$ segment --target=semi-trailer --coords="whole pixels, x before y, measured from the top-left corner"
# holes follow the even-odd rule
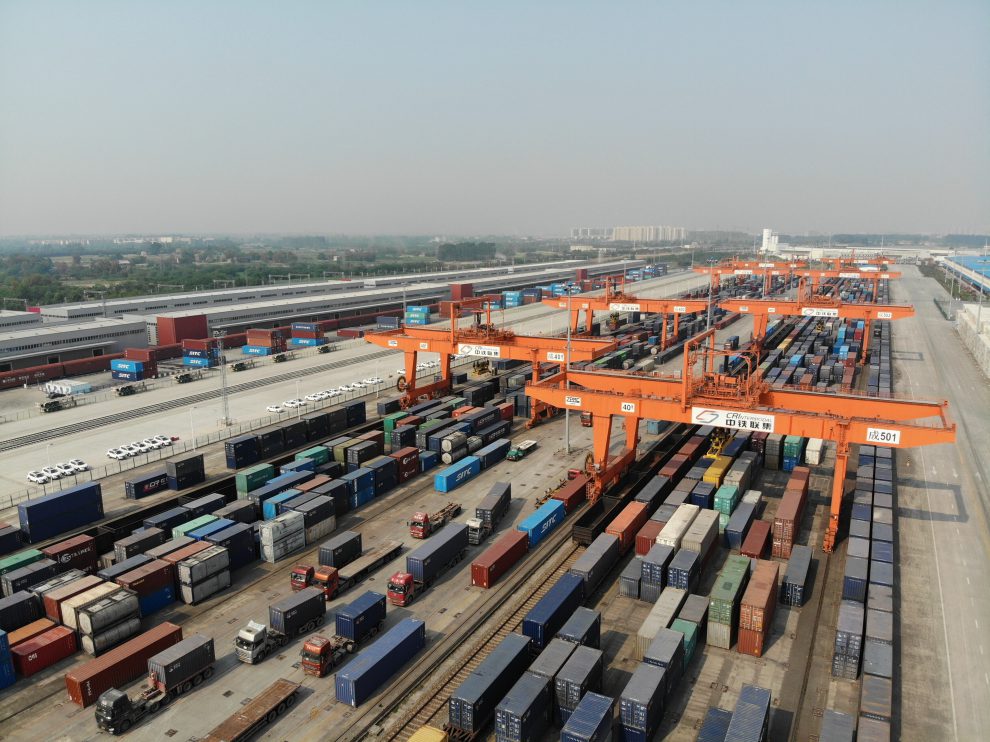
[[[386,612],[386,597],[381,594],[369,590],[350,604],[339,609],[336,616],[335,634],[331,636],[315,635],[305,641],[301,654],[301,663],[305,674],[324,677],[334,668],[343,657],[354,652],[357,647],[362,641],[373,637],[383,630]]]
[[[242,742],[250,738],[268,724],[274,722],[276,718],[294,705],[301,684],[280,678],[206,735],[203,742]]]
[[[504,482],[496,482],[489,492],[475,508],[475,517],[467,520],[469,544],[480,545],[493,533],[495,528],[508,510],[511,498],[511,484]]]
[[[396,558],[401,553],[402,543],[398,541],[386,541],[379,546],[342,567],[337,567],[321,564],[315,566],[300,564],[295,567],[290,576],[291,587],[295,592],[311,586],[322,590],[326,600],[330,600],[359,582],[380,567]],[[325,553],[321,547],[320,554]]]
[[[461,513],[461,505],[455,502],[448,502],[443,508],[432,514],[424,511],[416,512],[409,523],[410,535],[415,538],[424,539],[441,529]]]
[[[293,594],[269,606],[269,626],[251,620],[244,628],[240,629],[234,643],[238,660],[250,664],[256,664],[262,661],[272,652],[285,646],[291,638],[313,630],[323,624],[326,611],[326,602],[323,591],[311,586]]]
[[[468,544],[468,530],[466,525],[458,523],[450,523],[438,532],[435,537],[406,557],[406,571],[393,574],[388,583],[388,594],[389,602],[398,606],[407,606],[413,601],[417,593],[426,589],[448,569],[457,563],[466,555]]]

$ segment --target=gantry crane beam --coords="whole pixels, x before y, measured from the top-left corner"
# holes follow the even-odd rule
[[[703,349],[701,375],[694,374],[699,354],[691,347],[700,342],[714,342],[711,330],[689,341],[682,378],[660,377],[631,373],[566,371],[525,387],[528,395],[544,404],[590,412],[593,418],[592,499],[597,499],[633,464],[641,418],[834,440],[838,444],[828,526],[822,548],[831,552],[837,532],[850,445],[863,444],[902,448],[955,442],[956,426],[947,419],[947,402],[888,399],[854,395],[775,390],[769,387],[755,373],[739,378],[715,373],[715,355],[722,354],[713,345]],[[623,455],[608,459],[613,416],[622,416],[627,436]]]
[[[651,299],[640,298],[622,293],[611,293],[607,291],[605,295],[594,297],[579,297],[544,299],[542,303],[549,306],[570,311],[570,320],[572,332],[577,332],[581,311],[586,313],[586,327],[589,333],[594,320],[594,311],[655,313],[663,315],[660,345],[662,350],[667,348],[667,315],[674,315],[673,336],[677,337],[679,329],[679,318],[681,314],[703,311],[707,311],[709,304],[707,299],[685,299],[681,298]]]
[[[799,260],[787,261],[732,260],[709,266],[693,266],[692,270],[697,273],[710,276],[713,293],[719,293],[721,276],[738,277],[745,277],[760,275],[764,276],[764,294],[770,293],[772,278],[779,276],[791,276],[796,270],[808,268],[808,263]]]
[[[898,279],[902,275],[899,271],[882,270],[876,267],[858,266],[837,269],[821,270],[810,269],[806,270],[797,270],[794,274],[799,278],[810,282],[811,292],[816,293],[822,279],[853,279],[869,281],[872,285],[873,303],[879,303],[879,284],[881,280]]]
[[[753,339],[755,344],[761,344],[765,337],[768,322],[771,317],[790,316],[815,317],[829,319],[861,319],[865,321],[862,356],[860,362],[861,366],[866,362],[871,336],[871,322],[877,320],[894,320],[913,317],[915,313],[913,305],[889,305],[854,303],[846,303],[833,300],[829,297],[809,296],[803,300],[769,299],[732,299],[720,301],[718,305],[727,311],[754,315]]]
[[[543,362],[565,363],[569,359],[574,362],[595,360],[615,349],[616,344],[612,341],[579,338],[571,340],[569,351],[567,338],[516,335],[510,332],[487,329],[458,329],[453,321],[450,329],[433,329],[407,326],[394,330],[365,334],[366,342],[404,352],[405,377],[400,379],[399,390],[405,392],[401,402],[404,408],[409,406],[422,396],[435,396],[449,392],[450,387],[450,361],[454,354],[473,356],[490,360],[503,359],[526,361],[532,364],[534,379],[539,379],[539,364]],[[417,385],[416,370],[418,353],[430,352],[440,354],[440,380],[423,385]]]

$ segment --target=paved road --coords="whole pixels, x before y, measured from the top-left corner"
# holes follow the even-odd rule
[[[914,303],[917,316],[894,324],[893,353],[896,391],[902,396],[947,398],[952,418],[958,425],[957,445],[906,450],[898,454],[900,623],[899,648],[901,739],[985,740],[990,725],[990,528],[988,486],[990,475],[990,387],[953,329],[934,306],[931,295],[948,296],[933,279],[923,278],[914,266],[902,266],[903,279],[892,283],[892,299],[898,303]]]

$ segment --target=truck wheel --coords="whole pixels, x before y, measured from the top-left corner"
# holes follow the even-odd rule
[[[214,668],[212,666],[207,668],[203,671],[203,678],[204,680],[208,679],[212,676],[214,672]]]
[[[154,714],[159,710],[160,706],[160,701],[154,701],[149,704],[148,711],[149,709],[149,713]]]
[[[276,710],[270,710],[266,717],[266,723],[270,724],[276,720],[277,714]]]
[[[355,643],[350,641],[345,644],[345,651],[349,654],[353,654],[356,647],[355,648]]]
[[[286,710],[286,703],[287,702],[283,701],[277,706],[276,713],[280,715]]]
[[[193,685],[192,681],[186,680],[182,685],[182,693],[188,693],[192,689]]]
[[[198,687],[201,683],[203,679],[201,675],[197,675],[192,679],[192,683],[194,687]]]
[[[267,652],[263,650],[263,651],[259,652],[259,653],[257,657],[257,662],[259,663],[263,661],[267,656]]]
[[[380,621],[377,627],[377,629],[379,632],[383,631],[385,626],[385,622],[384,621]]]
[[[131,726],[131,722],[128,720],[123,720],[120,725],[119,730],[119,734],[124,734],[129,730]]]
[[[323,625],[324,621],[324,617],[322,616],[316,619],[316,627],[319,627]]]
[[[295,701],[296,697],[294,693],[291,695],[286,699],[285,698],[285,703],[287,708],[291,708]]]

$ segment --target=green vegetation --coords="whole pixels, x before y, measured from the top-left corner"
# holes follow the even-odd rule
[[[959,299],[967,302],[978,301],[980,295],[968,286],[946,275],[945,271],[933,262],[919,262],[918,266],[921,273],[926,276],[934,279],[945,288],[952,298]]]

